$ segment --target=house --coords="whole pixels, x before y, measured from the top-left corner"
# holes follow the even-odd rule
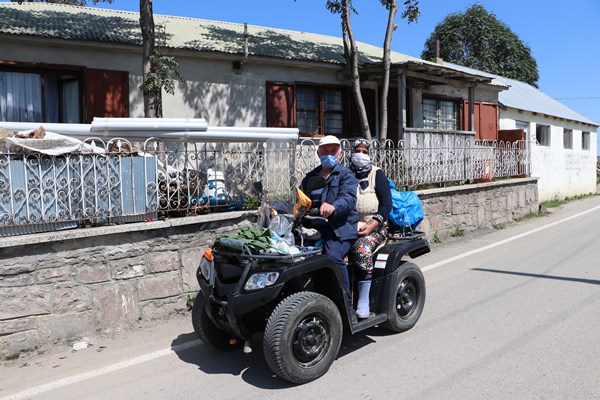
[[[344,69],[343,47],[340,38],[253,26],[170,16],[154,15],[159,45],[165,53],[176,57],[183,81],[177,84],[175,96],[163,95],[164,117],[204,118],[212,126],[254,126],[299,127],[302,136],[329,134],[351,137],[361,134]],[[137,13],[42,3],[0,3],[0,70],[5,92],[20,86],[32,88],[28,92],[14,91],[12,109],[0,104],[0,120],[89,123],[94,116],[117,117],[143,117],[143,101],[139,87],[142,81],[141,62],[141,37]],[[389,139],[400,140],[406,127],[470,131],[467,101],[485,108],[475,126],[485,126],[487,131],[478,133],[481,137],[494,137],[497,126],[497,93],[506,88],[479,74],[467,73],[393,52],[394,78],[389,97]],[[360,43],[363,91],[372,131],[377,132],[378,94],[381,78],[381,48]],[[398,94],[399,85],[407,89]]]
[[[578,113],[529,84],[511,79],[444,62],[443,65],[471,73],[475,72],[489,77],[510,88],[499,94],[500,109],[499,114],[499,140],[523,140],[530,150],[531,164],[530,175],[540,178],[538,182],[538,193],[540,201],[558,199],[596,192],[597,134],[599,124]]]
[[[182,81],[177,83],[175,95],[163,95],[163,116],[179,118],[205,118],[211,126],[238,126],[297,127],[304,138],[331,134],[351,138],[361,134],[348,82],[341,39],[336,37],[224,22],[170,16],[154,15],[158,44],[162,51],[178,59]],[[0,121],[23,121],[89,123],[95,117],[143,117],[141,54],[141,38],[138,13],[42,3],[0,3]],[[548,130],[552,125],[545,118],[569,121],[574,146],[590,146],[589,154],[595,154],[597,127],[593,122],[544,112],[516,103],[498,101],[505,93],[520,86],[482,72],[444,63],[440,64],[392,52],[392,80],[388,100],[388,139],[422,147],[445,146],[476,140],[497,141],[500,131],[524,126],[511,125],[509,112],[515,114],[514,121],[527,122],[532,131],[545,122]],[[376,136],[379,128],[379,94],[382,78],[380,48],[359,42],[362,90],[372,133]],[[586,184],[573,190],[579,194],[589,192],[587,165],[574,150],[564,161],[582,172],[565,177],[574,181],[586,180]],[[553,146],[537,153],[532,146],[533,166],[555,162]],[[554,181],[554,176],[544,182],[544,193],[566,195],[564,179]],[[521,112],[531,116],[530,120],[516,118]],[[531,174],[544,173],[544,168],[532,168]]]

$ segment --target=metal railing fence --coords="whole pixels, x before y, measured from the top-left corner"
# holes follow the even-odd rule
[[[132,143],[124,139],[113,139],[106,143],[96,138],[86,141],[104,149],[102,153],[71,153],[61,155],[0,151],[0,237],[93,225],[132,222],[218,211],[250,209],[258,206],[259,194],[253,191],[253,182],[261,181],[270,199],[292,199],[296,187],[307,172],[318,165],[317,142],[313,140],[271,140],[247,143],[172,141],[151,138],[142,143]],[[397,186],[412,189],[430,184],[461,183],[505,177],[529,175],[529,153],[525,143],[478,142],[461,137],[457,140],[402,142],[372,142],[371,155],[375,164],[381,167]],[[342,140],[342,164],[349,165],[351,140]]]
[[[428,142],[426,147],[419,144],[407,146],[404,141],[395,142],[388,140],[382,143],[376,140],[372,140],[370,154],[374,164],[383,169],[388,177],[399,187],[411,189],[432,184],[459,184],[505,177],[528,176],[530,171],[530,155],[525,142],[519,141],[513,143],[499,142],[477,141],[463,137],[450,140]],[[310,140],[303,140],[298,147],[297,156],[299,162],[295,171],[297,181],[308,171],[320,164],[316,155],[317,142]],[[340,162],[349,166],[352,140],[341,139],[343,154]]]

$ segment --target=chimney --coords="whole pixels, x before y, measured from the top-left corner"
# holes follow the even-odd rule
[[[441,65],[442,63],[443,65],[443,60],[440,56],[440,43],[439,39],[436,39],[435,46],[435,57],[433,61],[434,62]]]

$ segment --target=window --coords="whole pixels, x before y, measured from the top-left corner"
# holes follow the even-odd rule
[[[547,125],[537,125],[536,128],[536,139],[540,146],[550,146],[551,142],[550,133],[550,127]]]
[[[79,66],[55,66],[0,62],[0,121],[26,122],[73,123],[90,123],[94,117],[129,117],[129,75],[127,71],[118,71],[86,68]]]
[[[42,70],[38,72],[0,71],[0,120],[4,121],[25,122],[71,122],[76,123],[81,122],[80,110],[81,106],[81,101],[79,86],[81,75],[76,71]]]
[[[422,103],[423,109],[423,127],[428,129],[449,130],[457,130],[458,124],[458,106],[456,102],[448,100],[430,99],[424,98]]]
[[[573,147],[573,133],[572,129],[564,129],[563,132],[563,148],[568,149],[572,149]]]
[[[520,121],[517,120],[515,124],[515,128],[523,130],[525,135],[524,136],[525,140],[528,136],[529,126],[529,123],[528,122]]]
[[[343,90],[341,89],[298,85],[296,89],[296,120],[300,133],[331,135],[342,135],[344,131],[344,123]]]
[[[582,149],[585,150],[590,150],[590,132],[584,132],[586,131],[582,132]]]

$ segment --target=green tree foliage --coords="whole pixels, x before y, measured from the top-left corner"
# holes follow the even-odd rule
[[[430,60],[435,57],[436,39],[440,41],[440,57],[446,61],[513,79],[528,83],[536,87],[539,79],[539,74],[536,60],[532,56],[531,51],[508,26],[498,20],[494,14],[488,12],[483,6],[475,4],[462,13],[454,13],[447,16],[442,23],[438,24],[426,42],[421,57]]]

